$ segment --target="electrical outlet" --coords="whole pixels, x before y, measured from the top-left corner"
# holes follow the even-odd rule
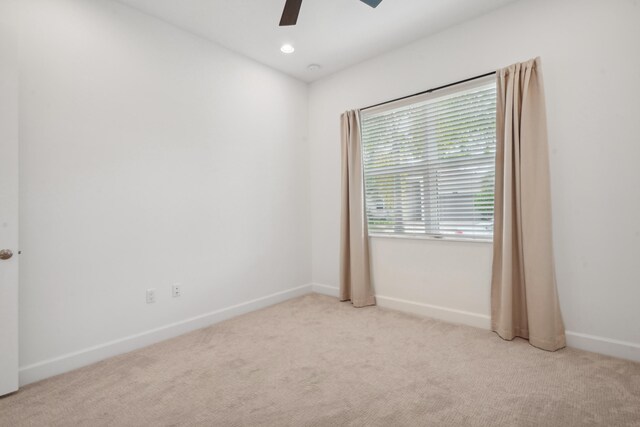
[[[156,290],[153,288],[151,288],[146,290],[146,303],[148,304],[155,303],[156,301]]]
[[[175,298],[180,297],[182,292],[181,288],[181,284],[177,283],[172,286],[172,296]]]

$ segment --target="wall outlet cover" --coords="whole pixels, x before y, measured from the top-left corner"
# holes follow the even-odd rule
[[[146,303],[148,304],[155,303],[156,301],[156,290],[153,288],[151,288],[146,290]]]
[[[180,297],[182,292],[182,289],[181,284],[174,284],[172,287],[172,296],[175,298]]]

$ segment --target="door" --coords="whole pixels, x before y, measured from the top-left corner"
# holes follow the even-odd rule
[[[15,42],[15,32],[11,31],[6,20],[7,15],[0,13],[0,396],[17,390],[18,386],[18,221],[18,79],[17,46]]]

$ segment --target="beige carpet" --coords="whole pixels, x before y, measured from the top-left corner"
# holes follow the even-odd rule
[[[531,347],[524,341],[505,342],[490,332],[375,308],[355,309],[330,297],[308,295],[23,388],[20,392],[0,400],[0,426],[252,426],[257,425],[280,426],[490,426],[569,426],[573,425],[640,426],[640,364],[570,349],[549,353]]]

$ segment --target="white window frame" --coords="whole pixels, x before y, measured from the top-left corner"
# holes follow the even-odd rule
[[[367,115],[371,115],[412,105],[466,91],[491,84],[497,82],[494,74],[481,78],[449,87],[429,93],[422,94],[387,103],[366,109],[361,111],[361,127],[363,119]],[[442,234],[414,233],[377,233],[374,231],[369,231],[369,237],[380,238],[405,239],[430,240],[473,243],[493,243],[493,238],[464,237]],[[366,179],[363,180],[365,199],[365,212],[369,212],[366,204],[367,194],[366,183]],[[363,174],[366,178],[365,166],[363,157]],[[362,151],[364,157],[364,146]],[[493,214],[495,217],[495,210]]]

